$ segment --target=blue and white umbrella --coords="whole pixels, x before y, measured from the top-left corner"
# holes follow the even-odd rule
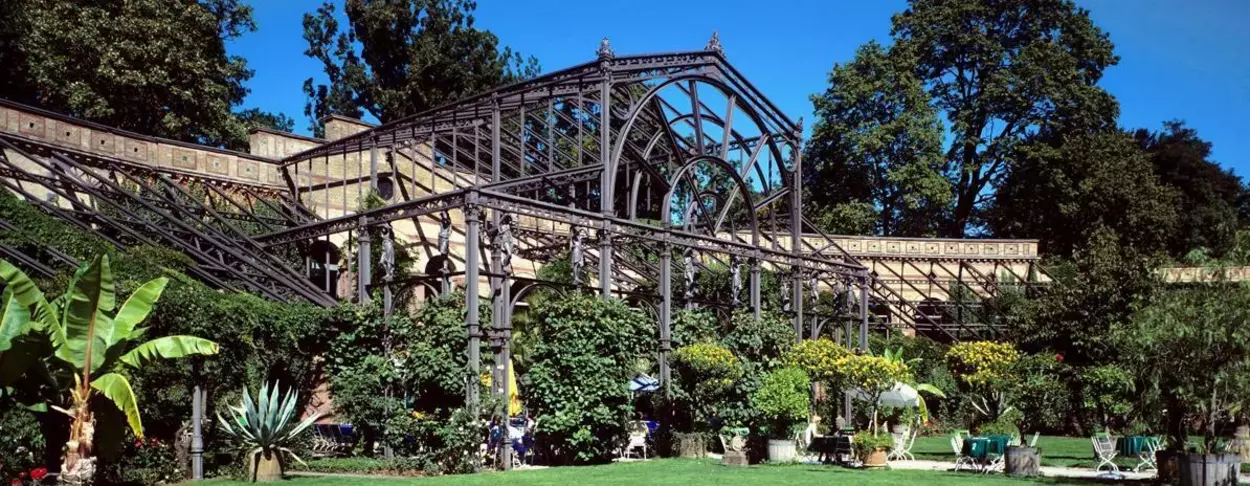
[[[630,392],[651,392],[658,391],[659,385],[659,381],[656,379],[644,374],[642,374],[630,380],[629,386]]]

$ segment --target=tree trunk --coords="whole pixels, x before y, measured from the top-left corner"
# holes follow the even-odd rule
[[[96,460],[93,454],[94,444],[94,418],[87,400],[82,400],[74,409],[74,418],[71,424],[69,439],[66,444],[64,459],[62,463],[61,473],[58,479],[60,483],[73,486],[88,486],[92,484],[94,479]]]

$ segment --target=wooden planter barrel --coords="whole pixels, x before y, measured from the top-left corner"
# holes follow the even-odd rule
[[[1011,476],[1022,477],[1035,477],[1040,475],[1040,449],[1034,447],[1010,446],[1006,448],[1005,463],[1005,473]]]
[[[1190,453],[1181,457],[1180,464],[1180,486],[1237,486],[1240,467],[1240,457],[1236,454],[1204,454]]]
[[[707,446],[703,436],[696,434],[686,434],[678,436],[678,455],[682,458],[701,458],[706,457]]]

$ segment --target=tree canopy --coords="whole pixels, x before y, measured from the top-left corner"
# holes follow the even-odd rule
[[[233,114],[248,92],[244,84],[253,74],[243,58],[227,54],[225,42],[255,29],[251,8],[239,0],[132,0],[124,2],[13,0],[0,5],[0,62],[7,70],[0,82],[0,90],[7,99],[63,112],[72,116],[128,130],[185,141],[241,149],[246,148],[248,124],[263,112],[253,109],[251,117]]]
[[[404,117],[480,92],[512,80],[537,75],[537,59],[526,58],[502,45],[492,32],[475,27],[473,14],[477,3],[470,0],[402,0],[398,1],[344,0],[347,26],[340,26],[334,1],[327,1],[313,13],[304,15],[304,38],[309,43],[305,54],[322,62],[327,83],[319,84],[312,77],[305,81],[304,91],[308,99],[305,110],[315,133],[322,134],[321,118],[331,114],[360,118],[367,113],[382,122]]]
[[[942,126],[922,84],[907,68],[908,60],[891,53],[880,44],[870,42],[859,48],[852,62],[835,66],[829,76],[830,87],[822,94],[811,96],[818,119],[806,149],[808,163],[803,166],[808,203],[817,210],[823,230],[840,234],[923,235],[934,234],[952,196],[951,184],[942,175]]]
[[[1182,257],[1192,250],[1203,249],[1215,255],[1222,255],[1233,246],[1233,236],[1238,227],[1238,205],[1243,191],[1241,178],[1210,159],[1212,144],[1200,138],[1194,129],[1186,126],[1183,121],[1172,120],[1164,123],[1162,131],[1152,133],[1144,129],[1137,130],[1135,136],[1148,157],[1154,172],[1162,183],[1174,189],[1177,197],[1176,208],[1184,217],[1178,219],[1173,236],[1167,246],[1168,253],[1175,257]]]

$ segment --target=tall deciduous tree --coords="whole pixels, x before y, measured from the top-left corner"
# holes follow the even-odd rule
[[[186,141],[237,148],[246,147],[246,123],[232,113],[248,92],[244,84],[252,75],[244,59],[226,53],[225,41],[255,29],[250,9],[240,0],[136,0],[104,2],[84,0],[9,0],[0,5],[0,65],[5,66],[5,76],[0,77],[0,96],[15,101],[36,105],[124,129]]]
[[[1177,210],[1185,217],[1179,219],[1167,249],[1172,256],[1180,257],[1195,249],[1204,249],[1215,255],[1222,255],[1232,247],[1238,224],[1238,206],[1243,192],[1241,178],[1210,160],[1212,144],[1198,137],[1197,132],[1180,121],[1168,121],[1161,132],[1151,133],[1143,129],[1136,132],[1136,137],[1147,154],[1156,174],[1163,183],[1175,189],[1178,195]]]
[[[307,55],[322,62],[328,84],[317,84],[312,77],[305,82],[304,91],[308,98],[304,114],[310,116],[314,133],[322,133],[321,119],[329,113],[361,118],[366,112],[384,123],[471,95],[514,79],[537,75],[537,61],[533,58],[526,59],[501,44],[492,32],[475,28],[473,14],[477,2],[466,0],[345,0],[346,28],[341,30],[334,1],[328,1],[304,18],[304,37],[308,43]]]
[[[1016,147],[1013,156],[1016,160],[1000,185],[995,203],[988,212],[988,226],[996,236],[1007,237],[1040,238],[1043,252],[1060,257],[1071,256],[1085,245],[1094,233],[1104,230],[1110,231],[1119,245],[1130,247],[1143,254],[1155,254],[1165,249],[1177,225],[1176,192],[1160,182],[1153,172],[1150,163],[1129,134],[1119,131],[1106,131],[1094,133],[1034,140]]]
[[[914,71],[949,122],[951,140],[946,155],[946,174],[955,187],[955,202],[945,235],[963,237],[993,195],[993,190],[1009,166],[1014,146],[1039,131],[1113,125],[1119,109],[1114,98],[1097,85],[1105,68],[1118,63],[1109,37],[1091,21],[1087,11],[1066,0],[910,0],[908,10],[893,16],[893,50],[902,50],[915,60]]]
[[[908,69],[908,60],[899,58],[874,41],[860,47],[851,63],[835,66],[829,75],[830,87],[822,94],[811,97],[818,120],[806,149],[804,169],[804,186],[809,192],[808,201],[815,206],[817,222],[827,231],[849,234],[869,233],[893,236],[921,236],[933,234],[952,196],[951,185],[942,175],[942,126],[922,84]]]

